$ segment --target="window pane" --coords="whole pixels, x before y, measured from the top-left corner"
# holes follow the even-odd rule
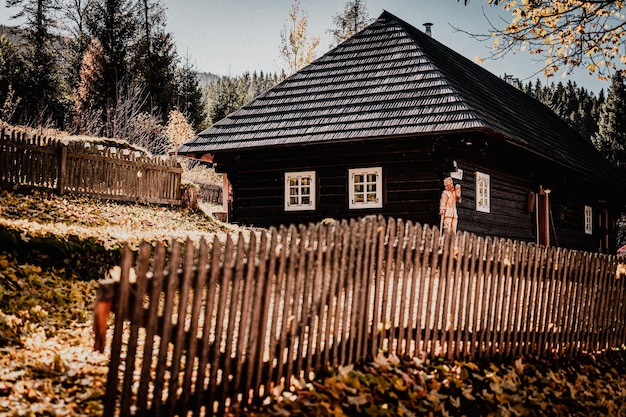
[[[316,209],[315,204],[316,199],[315,190],[316,175],[314,171],[304,171],[300,172],[295,172],[285,173],[284,206],[285,211],[314,210]]]
[[[351,169],[348,171],[349,177],[349,209],[365,209],[382,207],[382,168],[377,167],[361,168]]]

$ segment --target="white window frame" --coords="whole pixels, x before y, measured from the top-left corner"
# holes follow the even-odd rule
[[[476,196],[476,211],[486,213],[490,213],[490,175],[477,171],[475,174]]]
[[[593,233],[593,209],[591,206],[585,205],[584,208],[584,230],[585,234],[590,235],[594,234]]]
[[[284,176],[284,211],[295,211],[316,210],[316,171],[302,171],[300,172],[286,172]],[[303,184],[303,179],[308,179],[310,184]]]
[[[348,173],[349,179],[349,209],[379,208],[383,208],[382,171],[382,167],[372,167],[366,168],[349,169]],[[372,195],[376,196],[374,200],[369,199]],[[375,176],[372,182],[372,176]]]

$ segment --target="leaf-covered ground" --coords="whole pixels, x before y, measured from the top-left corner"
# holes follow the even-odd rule
[[[614,352],[612,356],[593,359],[588,357],[573,361],[548,362],[536,359],[521,359],[505,363],[449,361],[424,362],[411,358],[379,355],[374,361],[339,368],[329,375],[302,387],[296,394],[286,394],[258,415],[291,416],[542,416],[626,416],[626,370],[624,352]]]
[[[0,226],[21,231],[24,239],[52,235],[63,237],[72,235],[82,239],[94,239],[106,249],[119,247],[122,241],[137,245],[142,239],[148,241],[191,238],[198,241],[201,237],[217,233],[224,234],[233,230],[230,226],[218,222],[203,212],[192,213],[185,209],[176,207],[109,202],[86,197],[67,197],[44,193],[23,194],[0,190]]]
[[[0,370],[0,416],[97,416],[102,414],[101,396],[104,392],[107,369],[107,357],[92,351],[91,313],[95,291],[96,283],[68,277],[64,270],[46,269],[31,265],[21,265],[10,255],[0,253]]]

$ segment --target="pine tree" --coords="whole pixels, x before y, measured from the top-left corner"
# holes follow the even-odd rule
[[[221,77],[218,82],[214,84],[209,88],[208,97],[209,102],[208,109],[210,121],[214,123],[222,119],[232,112],[238,109],[245,103],[248,96],[246,92],[242,87],[242,83],[237,78],[229,77]]]
[[[89,47],[91,40],[87,29],[86,20],[89,5],[96,0],[73,0],[61,2],[61,21],[65,34],[62,38],[64,45],[62,52],[64,61],[63,66],[66,72],[66,82],[72,90],[75,90],[80,80],[80,72],[83,61],[83,56]]]
[[[0,38],[0,103],[2,106],[0,117],[3,121],[10,122],[13,117],[19,110],[19,104],[24,93],[25,87],[23,81],[23,76],[25,65],[20,54],[18,52],[17,47],[8,38],[4,33]]]
[[[183,61],[182,66],[177,69],[177,92],[176,107],[184,114],[195,129],[200,130],[206,128],[207,120],[206,105],[202,89],[200,88],[197,71],[192,67],[188,56]]]
[[[131,56],[131,44],[136,39],[137,17],[135,4],[130,0],[96,0],[87,8],[86,23],[90,37],[99,39],[103,49],[103,67],[104,93],[107,108],[104,113],[110,113],[118,98],[118,93],[122,85],[130,86],[129,73],[129,63]]]
[[[57,23],[53,15],[58,9],[57,2],[48,0],[7,0],[6,7],[19,7],[20,11],[13,17],[26,19],[25,28],[24,61],[26,65],[23,77],[25,82],[29,87],[24,93],[23,101],[24,111],[21,117],[22,123],[38,125],[46,124],[61,125],[63,121],[65,110],[62,101],[62,89],[55,45],[56,36],[50,31]]]
[[[363,29],[369,24],[370,20],[365,0],[349,0],[344,4],[344,8],[343,12],[338,14],[333,17],[334,28],[329,31],[332,37],[332,41],[331,48],[346,40]]]
[[[610,161],[620,168],[626,168],[626,86],[624,83],[624,78],[619,70],[612,76],[610,89],[607,94],[606,100],[601,110],[599,123],[598,134],[594,137],[593,142],[597,149]]]
[[[138,75],[135,81],[142,84],[147,98],[144,108],[145,112],[153,112],[164,121],[167,117],[176,100],[177,92],[176,77],[177,55],[171,34],[166,32],[165,27],[166,18],[164,9],[160,0],[141,0],[139,21],[142,29],[138,33],[139,37],[133,61],[133,73]]]

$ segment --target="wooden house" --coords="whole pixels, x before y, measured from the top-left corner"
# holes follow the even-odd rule
[[[458,206],[459,230],[573,248],[603,252],[615,250],[615,220],[625,202],[625,178],[600,156],[596,149],[543,104],[395,16],[385,11],[373,24],[179,147],[178,154],[213,162],[218,172],[224,172],[232,191],[229,220],[238,224],[261,226],[314,222],[327,218],[341,219],[376,214],[439,226],[438,207],[443,178],[451,174],[462,187],[463,200]]]

